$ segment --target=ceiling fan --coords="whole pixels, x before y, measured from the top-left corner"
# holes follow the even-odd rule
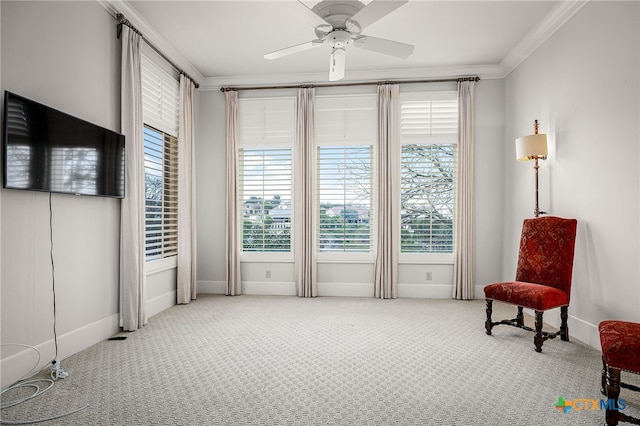
[[[336,81],[341,79],[345,76],[346,53],[346,47],[351,44],[358,48],[376,52],[400,58],[406,58],[411,55],[414,49],[413,45],[362,34],[362,30],[409,1],[407,0],[370,0],[368,3],[356,0],[323,0],[309,9],[302,0],[298,0],[309,13],[309,17],[315,29],[316,39],[300,44],[273,51],[264,55],[265,59],[276,59],[326,44],[331,47],[329,81]]]

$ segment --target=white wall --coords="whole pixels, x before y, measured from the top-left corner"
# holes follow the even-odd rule
[[[112,130],[120,131],[120,41],[116,37],[116,21],[98,2],[25,2],[1,1],[1,89],[11,91]],[[107,198],[52,194],[57,326],[59,358],[63,359],[118,332],[119,287],[120,200]],[[19,379],[34,366],[34,352],[7,343],[17,343],[35,346],[42,351],[42,367],[54,358],[52,279],[50,257],[48,193],[1,189],[0,193],[1,277],[1,383],[3,387]],[[152,315],[175,304],[175,268],[170,267],[149,275],[147,286],[148,314]]]
[[[502,161],[505,155],[504,136],[504,80],[481,80],[476,87],[476,194],[475,198],[476,206],[476,285],[475,298],[484,299],[483,286],[500,279],[502,260],[501,256],[504,214],[504,193],[503,188],[505,177],[503,168],[498,166]]]
[[[224,95],[219,90],[213,91],[200,91],[198,112],[199,124],[196,128],[197,218],[197,261],[198,293],[225,293],[225,264],[225,179],[226,174],[225,157],[225,106]]]
[[[110,129],[119,130],[119,51],[113,18],[96,3],[3,2],[1,6],[2,72],[1,87]],[[62,359],[116,332],[118,316],[119,199],[53,194],[53,230],[57,308],[57,329],[59,341],[59,355]],[[54,356],[53,333],[53,304],[50,256],[48,194],[2,189],[1,220],[2,252],[1,288],[2,344],[19,343],[37,346],[42,352],[42,363],[50,362]],[[18,379],[33,366],[32,353],[21,348],[2,346],[2,387]]]
[[[575,217],[579,221],[569,322],[570,334],[598,349],[597,323],[605,319],[640,321],[640,178],[638,170],[640,133],[639,65],[640,61],[640,4],[636,2],[591,2],[505,79],[505,157],[503,161],[505,173],[505,219],[503,279],[512,279],[515,270],[517,247],[522,219],[533,216],[534,198],[534,175],[532,164],[515,162],[514,138],[532,133],[533,119],[540,119],[540,132],[549,134],[550,154],[540,169],[541,209],[558,216]],[[546,321],[558,323],[556,313],[545,316]]]
[[[200,92],[200,125],[196,136],[198,157],[198,273],[200,293],[225,293],[225,112],[224,95],[217,90]],[[502,236],[502,191],[503,171],[497,165],[502,159],[504,85],[502,80],[487,80],[477,83],[476,100],[477,167],[476,171],[477,193],[477,280],[478,286],[477,297],[482,297],[482,285],[499,279],[501,258],[498,254]],[[319,296],[373,296],[373,263],[323,263],[318,266]],[[399,297],[451,297],[453,271],[451,264],[401,264],[399,270]],[[295,294],[293,263],[242,262],[243,291],[248,294]],[[401,91],[456,90],[455,83],[442,84],[403,85]],[[295,91],[264,91],[240,92],[240,96],[274,96],[295,95]],[[343,88],[317,89],[317,94],[345,93]],[[358,93],[375,93],[375,86],[349,89]],[[426,272],[432,272],[433,280],[425,281]],[[271,273],[271,279],[264,279],[267,268]]]

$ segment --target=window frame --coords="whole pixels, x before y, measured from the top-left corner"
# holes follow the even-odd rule
[[[177,228],[178,212],[178,191],[177,187],[178,173],[179,97],[180,89],[178,75],[166,69],[165,65],[158,59],[154,59],[153,53],[143,52],[141,63],[142,82],[143,152],[143,171],[144,181],[143,193],[145,205],[144,215],[145,219],[143,228],[144,236],[144,255],[147,272],[154,273],[169,269],[177,264],[178,242]],[[162,166],[162,191],[163,201],[168,190],[166,185],[167,179],[175,184],[175,205],[172,209],[175,219],[175,225],[165,228],[165,220],[163,211],[161,225],[163,253],[158,257],[149,257],[146,238],[147,228],[146,218],[149,213],[147,209],[146,184],[145,137],[145,128],[147,128],[162,135],[163,162]],[[164,234],[175,229],[175,250],[164,254],[165,240]],[[165,158],[165,140],[168,137],[172,138],[174,144],[173,148],[174,155]],[[170,176],[165,176],[168,167],[170,171]]]
[[[314,208],[316,216],[316,223],[314,224],[315,254],[318,263],[374,263],[377,247],[377,203],[376,199],[377,189],[376,169],[377,165],[377,99],[376,94],[367,93],[365,94],[345,94],[319,95],[315,96],[314,103],[315,116],[314,147],[316,159],[315,184],[315,203]],[[324,252],[319,250],[320,234],[320,187],[319,174],[320,148],[329,146],[338,147],[352,146],[357,147],[371,146],[371,170],[369,178],[371,183],[371,191],[369,199],[369,205],[370,246],[368,251],[362,252],[339,251],[335,252]],[[323,139],[322,135],[318,135],[317,127],[318,123],[318,102],[331,102],[332,99],[334,103],[343,102],[346,106],[351,100],[370,109],[373,119],[371,123],[371,128],[366,128],[362,133],[357,135],[358,139],[352,141],[344,139],[340,140],[328,138]],[[345,130],[344,133],[345,139],[351,131]]]
[[[291,118],[293,137],[285,142],[249,142],[238,140],[236,156],[239,160],[239,149],[244,148],[278,148],[287,147],[291,149],[291,244],[290,252],[240,252],[240,260],[244,262],[291,262],[295,256],[296,225],[294,209],[297,137],[296,132],[296,96],[279,96],[275,97],[248,97],[239,99],[239,116],[242,121],[241,106],[243,102],[253,101],[258,102],[267,102],[271,100],[281,100],[290,102],[293,107]],[[370,198],[371,236],[371,246],[369,252],[319,252],[320,199],[319,194],[319,168],[314,173],[316,197],[315,195],[314,207],[317,219],[314,225],[314,238],[317,242],[314,248],[317,263],[374,263],[377,247],[377,212],[378,208],[376,199],[378,186],[377,167],[377,102],[373,102],[376,119],[372,124],[372,130],[376,135],[371,141],[372,162],[371,167],[372,194]],[[457,129],[458,117],[456,117],[455,133],[440,135],[430,135],[426,142],[423,135],[404,136],[399,128],[399,149],[397,173],[397,205],[401,207],[402,146],[408,144],[420,144],[449,143],[456,145],[456,151],[454,155],[455,168],[454,197],[454,207],[453,214],[454,222],[457,208],[456,192],[458,184],[459,170],[457,146],[458,142]],[[401,218],[399,214],[395,219],[394,228],[397,233],[398,264],[454,264],[456,255],[455,240],[455,221],[453,225],[454,248],[452,253],[401,253]],[[400,103],[407,101],[436,101],[440,100],[457,101],[457,92],[452,90],[441,91],[401,92]],[[316,128],[313,147],[316,158],[316,167],[319,167],[319,150],[324,146],[344,146],[348,145],[359,146],[368,145],[359,141],[355,142],[317,140],[317,115],[315,122]],[[316,95],[313,103],[317,106],[317,101],[325,98],[338,98],[371,97],[376,100],[376,94],[348,94]],[[238,220],[238,245],[242,249],[242,220]],[[238,199],[239,217],[242,218],[243,200]],[[238,164],[238,191],[241,184]],[[239,135],[243,124],[239,123]]]
[[[295,247],[295,211],[294,204],[295,162],[296,115],[297,101],[295,96],[278,96],[276,97],[244,97],[238,99],[238,137],[236,149],[236,178],[238,194],[237,207],[238,212],[237,229],[239,256],[241,262],[288,262],[294,261]],[[250,149],[289,149],[291,153],[291,177],[290,192],[291,196],[290,203],[291,207],[290,230],[290,250],[285,252],[253,251],[249,252],[243,251],[243,219],[242,180],[240,162],[240,151],[245,148]],[[291,112],[290,125],[291,136],[267,141],[259,141],[254,138],[245,138],[243,127],[243,106],[253,102],[257,104],[262,103],[266,107],[269,102],[282,102],[281,106],[288,106]]]
[[[314,228],[317,243],[315,249],[319,260],[345,260],[345,258],[357,260],[373,260],[375,249],[376,240],[375,235],[376,228],[375,213],[376,206],[374,203],[375,199],[374,186],[374,166],[375,162],[374,145],[369,145],[351,144],[347,145],[341,144],[326,144],[315,147],[317,148],[316,154],[318,158],[317,165],[316,206],[314,206],[318,218]],[[369,209],[368,234],[369,243],[368,250],[356,251],[343,250],[329,251],[321,251],[320,242],[322,234],[321,227],[322,225],[320,212],[322,203],[321,196],[322,190],[320,178],[320,165],[321,161],[320,154],[321,148],[335,147],[340,149],[352,147],[358,149],[364,149],[369,148],[368,155],[370,159],[370,166],[371,170],[369,174],[370,194],[368,199]],[[342,242],[343,248],[346,244]],[[340,189],[347,189],[344,186]],[[340,207],[340,204],[335,205]]]
[[[147,172],[146,159],[144,168],[145,182],[145,224],[144,229],[145,239],[145,261],[150,263],[168,258],[177,257],[178,247],[178,227],[177,223],[178,215],[178,185],[177,181],[178,177],[178,138],[156,129],[149,125],[145,124],[144,129],[146,134],[147,129],[160,135],[162,140],[162,164],[156,163],[161,167],[162,171],[161,180],[162,180],[160,214],[160,254],[150,258],[149,254],[147,238],[148,227],[147,220],[147,215],[154,212],[147,209],[147,179],[146,181]],[[173,224],[168,225],[172,220],[166,217],[166,213],[174,216]],[[175,233],[175,239],[167,237],[168,235]],[[145,145],[144,149],[147,150],[146,141],[144,137]],[[172,204],[168,212],[167,205]],[[168,143],[172,144],[169,146],[165,145]]]
[[[399,151],[398,178],[399,186],[396,201],[401,211],[402,207],[402,151],[404,145],[412,145],[421,144],[425,145],[436,144],[455,144],[455,149],[454,159],[455,165],[454,196],[453,223],[453,249],[452,253],[414,253],[402,252],[402,243],[401,214],[396,218],[394,226],[398,235],[398,264],[454,264],[456,257],[455,237],[456,227],[455,220],[457,208],[457,192],[459,171],[458,156],[458,142],[457,125],[459,117],[456,118],[456,133],[434,135],[428,136],[428,142],[423,141],[426,135],[402,135],[402,130],[400,130],[399,141]],[[420,92],[401,92],[400,97],[401,104],[407,101],[457,101],[457,91],[422,91]]]
[[[253,146],[238,146],[237,151],[238,169],[238,192],[239,196],[238,203],[238,210],[239,218],[238,222],[239,230],[239,244],[241,259],[264,259],[264,255],[271,259],[285,259],[292,258],[293,254],[293,243],[294,235],[293,230],[294,226],[293,203],[293,151],[291,147],[285,145],[277,146],[272,145],[268,147],[255,145]],[[244,206],[246,201],[243,197],[243,183],[242,168],[241,164],[243,164],[242,156],[242,150],[259,150],[267,152],[272,151],[288,151],[288,160],[290,179],[289,188],[290,200],[282,199],[280,201],[287,201],[290,207],[289,232],[289,251],[265,251],[255,250],[245,251],[244,242],[244,224],[245,220],[244,213]],[[265,182],[268,177],[263,174],[263,178],[262,182]],[[262,198],[262,206],[267,201],[263,196]],[[262,213],[263,219],[269,215]],[[266,185],[263,183],[262,188],[264,191]],[[263,154],[262,159],[268,156]]]

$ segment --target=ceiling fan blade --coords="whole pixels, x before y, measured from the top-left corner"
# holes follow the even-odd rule
[[[368,50],[383,54],[400,58],[406,58],[412,54],[414,50],[414,46],[409,44],[399,42],[380,38],[362,35],[354,40],[354,47]]]
[[[401,6],[408,2],[408,0],[373,0],[368,5],[363,8],[350,19],[356,21],[362,30]]]
[[[323,25],[328,25],[332,26],[328,22],[318,15],[309,7],[301,0],[297,0],[304,8],[307,12],[304,18],[310,26],[315,27]]]
[[[311,41],[296,45],[281,49],[265,54],[263,58],[267,59],[271,60],[283,57],[291,54],[296,53],[303,51],[322,45],[324,41],[320,39],[316,39]]]
[[[340,80],[344,77],[345,73],[346,59],[346,53],[344,49],[340,48],[333,48],[330,59],[330,68],[329,81],[336,81]]]

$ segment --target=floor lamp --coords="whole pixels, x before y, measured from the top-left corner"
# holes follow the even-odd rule
[[[546,159],[548,154],[546,134],[538,134],[538,120],[535,120],[534,125],[534,134],[521,137],[516,140],[516,157],[518,161],[525,161],[534,160],[535,180],[535,205],[534,214],[536,218],[541,214],[545,214],[546,212],[539,210],[539,186],[538,173],[539,165],[538,161]]]

